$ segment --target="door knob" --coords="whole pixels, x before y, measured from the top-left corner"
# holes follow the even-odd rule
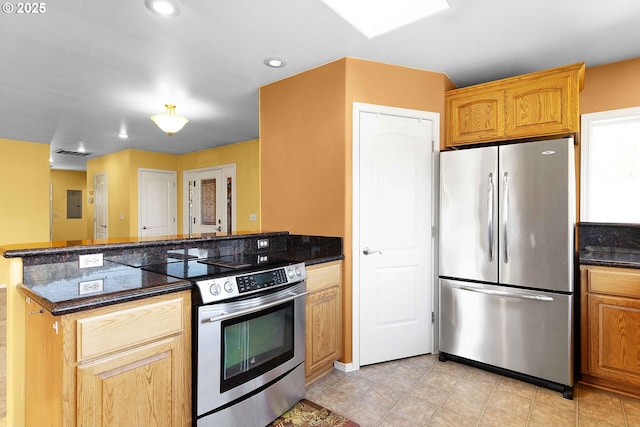
[[[371,250],[369,247],[365,247],[362,252],[363,252],[364,255],[369,255],[377,253],[382,254],[382,251],[378,250]]]

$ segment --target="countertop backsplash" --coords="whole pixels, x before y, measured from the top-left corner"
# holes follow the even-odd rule
[[[640,268],[640,224],[593,223],[580,222],[578,226],[579,246],[579,263],[584,264],[618,267]]]

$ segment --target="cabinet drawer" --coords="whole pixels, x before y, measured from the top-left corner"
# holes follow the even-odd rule
[[[160,302],[148,304],[85,318],[77,320],[77,360],[82,361],[104,355],[182,332],[183,328],[183,299],[181,297]]]
[[[640,298],[640,270],[617,268],[589,268],[588,272],[589,286],[589,292]]]
[[[341,285],[341,261],[336,261],[316,266],[311,266],[307,268],[307,290],[311,292],[319,289],[323,289],[328,287]]]

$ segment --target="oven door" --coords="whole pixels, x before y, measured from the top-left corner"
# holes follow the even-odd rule
[[[305,346],[305,308],[306,282],[303,281],[272,293],[262,294],[241,300],[206,305],[197,307],[197,354],[194,380],[196,384],[196,413],[198,417],[223,407],[234,400],[248,397],[281,376],[303,363]]]

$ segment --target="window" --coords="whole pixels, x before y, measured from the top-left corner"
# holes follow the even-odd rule
[[[637,107],[582,115],[581,180],[581,221],[615,223],[640,223],[640,107]]]

